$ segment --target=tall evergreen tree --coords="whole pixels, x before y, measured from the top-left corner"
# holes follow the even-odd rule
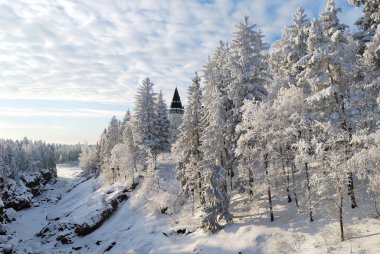
[[[364,58],[366,65],[366,66],[370,72],[371,73],[368,73],[371,78],[375,79],[379,77],[380,75],[380,26],[379,24],[373,37],[371,41],[366,44],[366,47],[364,53]]]
[[[364,5],[362,16],[357,20],[355,24],[360,30],[355,36],[358,41],[358,52],[363,55],[365,48],[365,44],[371,41],[373,37],[376,32],[377,27],[380,23],[380,2],[377,0],[349,0],[350,3],[358,7]]]
[[[281,33],[281,39],[273,44],[273,51],[270,56],[270,62],[271,72],[274,83],[270,87],[272,96],[276,96],[278,90],[282,87],[288,87],[292,85],[296,85],[296,81],[295,77],[299,74],[302,69],[296,67],[296,63],[307,54],[307,46],[308,30],[310,23],[303,8],[298,8],[296,12],[293,16],[293,22],[291,25],[284,27]]]
[[[233,101],[228,98],[228,87],[231,81],[231,72],[229,68],[229,53],[230,49],[227,43],[220,42],[220,44],[217,48],[212,56],[204,67],[204,81],[206,85],[205,90],[204,97],[212,100],[213,96],[213,88],[217,87],[220,92],[220,94],[223,98],[224,107],[226,114],[225,124],[223,127],[223,135],[225,139],[223,166],[226,170],[230,180],[230,187],[232,190],[232,180],[237,163],[234,153],[236,145],[235,125],[236,126],[235,118],[233,114]],[[203,108],[206,115],[208,110],[213,110],[210,108]],[[204,127],[208,125],[207,121],[204,122]]]
[[[135,141],[141,150],[145,152],[147,156],[151,159],[153,164],[152,167],[155,168],[156,159],[159,149],[158,126],[157,109],[157,98],[156,94],[153,89],[154,84],[150,80],[149,78],[145,78],[141,83],[138,89],[136,97],[135,109],[133,117],[133,125]],[[147,165],[143,165],[145,171]],[[139,161],[143,164],[146,163]]]
[[[121,123],[120,122],[119,135],[119,142],[121,143],[123,140],[123,134],[126,127],[131,120],[132,116],[131,118],[131,114],[129,110],[130,109],[128,109],[125,114]]]
[[[255,25],[248,25],[248,16],[244,16],[244,23],[240,23],[236,26],[236,30],[233,34],[233,39],[229,53],[229,69],[231,73],[231,81],[228,87],[228,97],[233,103],[233,111],[236,123],[241,121],[241,108],[245,99],[261,101],[265,98],[267,92],[265,87],[268,83],[269,76],[266,50],[270,47],[262,41],[263,34],[254,30]]]
[[[106,132],[106,144],[104,154],[105,152],[106,157],[109,157],[113,148],[118,144],[120,140],[119,135],[120,123],[117,119],[116,116],[113,116],[110,121]]]
[[[225,123],[225,116],[226,112],[224,106],[223,97],[217,87],[213,87],[213,98],[204,98],[204,105],[212,109],[205,114],[204,116],[208,121],[201,138],[202,145],[201,150],[203,155],[203,159],[200,163],[200,167],[202,179],[202,198],[203,210],[205,214],[203,218],[202,224],[205,229],[215,233],[220,227],[219,220],[224,218],[227,222],[232,222],[232,217],[229,211],[229,196],[227,195],[226,172],[225,168],[223,166],[223,158],[225,158],[225,140],[223,134],[223,127]]]
[[[167,106],[163,99],[163,95],[161,90],[158,97],[157,112],[157,123],[158,131],[159,145],[159,152],[168,152],[170,149],[170,123],[167,116]]]
[[[200,149],[201,145],[202,127],[201,120],[202,122],[202,93],[200,85],[201,79],[196,72],[191,84],[188,89],[188,100],[179,130],[179,135],[177,140],[172,149],[176,156],[176,168],[177,172],[176,176],[180,184],[180,194],[189,195],[194,195],[195,190],[201,191],[201,182],[200,173],[198,165],[202,158],[202,153]]]

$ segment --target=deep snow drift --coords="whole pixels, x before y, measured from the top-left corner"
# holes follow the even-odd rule
[[[176,197],[177,187],[175,179],[175,165],[167,154],[159,163],[155,176],[141,180],[141,184],[132,192],[127,194],[130,198],[120,203],[117,210],[95,231],[84,236],[77,236],[67,225],[91,221],[97,213],[107,206],[107,202],[117,195],[125,186],[117,184],[106,189],[101,188],[97,179],[86,179],[79,176],[80,170],[74,165],[58,165],[58,182],[48,187],[49,190],[37,198],[34,207],[13,214],[16,220],[7,226],[13,237],[8,243],[16,246],[16,253],[182,253],[380,253],[380,220],[371,214],[372,209],[359,202],[359,209],[349,210],[345,217],[347,241],[341,243],[339,239],[338,222],[334,222],[334,210],[330,218],[326,211],[316,211],[316,222],[310,223],[306,213],[297,211],[294,204],[276,202],[274,223],[269,221],[264,203],[260,208],[246,209],[245,201],[238,193],[232,197],[231,210],[234,215],[234,224],[227,226],[215,235],[209,234],[198,228],[200,213],[195,205],[195,216],[192,215],[192,204],[184,204],[182,199]],[[42,237],[35,236],[45,227],[54,223],[61,226]],[[70,241],[62,243],[62,234],[66,234]],[[294,209],[284,208],[293,205]]]

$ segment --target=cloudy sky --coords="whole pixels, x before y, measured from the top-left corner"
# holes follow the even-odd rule
[[[318,16],[325,4],[325,0],[175,0],[56,0],[36,1],[0,0],[0,138],[20,139],[25,136],[34,139],[42,139],[50,142],[73,143],[84,142],[95,143],[112,115],[121,118],[127,109],[133,110],[133,102],[137,85],[144,77],[149,76],[155,85],[157,91],[162,90],[168,104],[177,85],[184,101],[191,77],[195,71],[199,71],[220,40],[230,41],[235,24],[242,21],[244,14],[250,16],[250,22],[254,23],[266,34],[265,41],[270,43],[278,39],[282,27],[290,23],[292,14],[298,6],[303,6],[311,18]],[[340,17],[342,21],[354,28],[353,23],[360,15],[360,11],[347,3],[347,0],[336,0],[337,5],[344,10]]]

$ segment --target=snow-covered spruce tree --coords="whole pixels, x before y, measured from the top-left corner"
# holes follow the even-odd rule
[[[274,116],[271,121],[272,123],[271,131],[273,134],[273,149],[274,165],[277,170],[281,169],[283,171],[278,173],[278,175],[283,175],[287,196],[288,202],[292,202],[291,195],[291,190],[292,190],[297,209],[299,206],[296,189],[298,184],[300,189],[304,189],[300,185],[299,181],[300,175],[297,180],[294,178],[302,172],[297,170],[295,161],[296,153],[296,149],[294,145],[300,138],[300,133],[303,128],[302,120],[305,113],[305,96],[302,88],[291,85],[290,87],[283,87],[278,91],[277,96],[274,100],[271,107],[271,112]]]
[[[357,71],[356,64],[357,63],[355,51],[353,50],[354,46],[347,37],[345,30],[348,26],[340,23],[337,13],[342,11],[340,8],[335,8],[335,0],[328,0],[325,10],[321,15],[321,19],[324,27],[324,31],[329,39],[329,63],[327,67],[327,72],[329,73],[330,87],[335,87],[338,89],[333,93],[336,110],[332,114],[330,120],[331,122],[338,114],[338,118],[335,124],[345,134],[346,140],[342,152],[346,154],[346,159],[348,160],[352,154],[351,144],[350,144],[354,126],[351,120],[351,111],[350,106],[355,106],[350,103],[350,95],[353,88]],[[348,193],[351,199],[351,204],[352,208],[357,207],[354,191],[354,183],[353,170],[347,170],[348,182]]]
[[[335,32],[340,31],[344,31],[348,26],[341,23],[340,23],[339,19],[337,15],[340,12],[342,12],[341,8],[336,8],[335,4],[335,0],[328,0],[325,9],[320,15],[320,19],[322,22],[324,32],[327,36],[331,37]]]
[[[202,198],[203,210],[205,214],[202,221],[203,228],[212,232],[216,232],[220,227],[219,220],[224,219],[229,223],[232,222],[232,216],[229,211],[229,197],[227,194],[226,175],[226,171],[223,166],[223,161],[225,149],[224,145],[225,141],[223,134],[223,127],[225,123],[225,116],[226,112],[224,106],[223,97],[217,87],[213,87],[213,97],[204,97],[204,105],[213,110],[205,112],[204,119],[207,119],[207,126],[202,133],[201,142],[202,144],[200,149],[203,155],[203,158],[199,165],[202,178]]]
[[[373,195],[374,207],[378,215],[380,216],[380,205],[379,207],[380,199],[380,173],[379,169],[380,159],[380,131],[378,130],[377,132],[367,135],[355,135],[353,140],[357,146],[359,144],[362,149],[355,153],[352,158],[348,161],[349,166],[357,168],[358,176],[360,180],[368,179],[367,192]]]
[[[123,134],[125,129],[127,125],[131,120],[132,116],[131,118],[131,114],[129,110],[130,109],[128,109],[125,114],[122,121],[121,120],[119,131],[119,143],[122,143],[123,141]]]
[[[352,171],[348,164],[347,155],[344,151],[346,148],[346,134],[341,132],[341,129],[335,127],[333,123],[330,122],[326,123],[321,122],[319,127],[323,129],[316,138],[316,146],[314,160],[311,166],[319,169],[319,171],[311,177],[311,183],[313,186],[317,186],[320,201],[324,200],[330,202],[331,206],[338,209],[341,241],[345,241],[344,232],[344,222],[343,218],[344,214],[344,199],[346,195],[347,175],[353,172]]]
[[[286,99],[287,96],[302,96],[302,91],[292,86],[297,85],[296,77],[303,69],[298,67],[297,62],[307,54],[307,46],[308,30],[310,23],[306,16],[304,9],[298,8],[296,12],[293,16],[293,23],[282,30],[281,39],[274,43],[269,63],[273,80],[268,87],[269,94],[268,96],[271,101],[274,101],[273,110],[279,111],[275,120],[280,124],[278,132],[276,136],[278,146],[276,150],[277,158],[277,167],[282,168],[287,194],[288,202],[291,202],[290,188],[292,188],[296,204],[298,208],[298,201],[296,191],[295,173],[297,172],[294,161],[296,149],[292,146],[300,136],[296,133],[301,131],[300,121],[299,117],[302,113],[303,105],[296,109],[292,108],[293,104],[287,105],[291,99]],[[303,100],[296,102],[302,104]],[[295,98],[296,101],[301,98]],[[297,130],[293,129],[297,126]],[[285,89],[290,87],[292,89]]]
[[[362,96],[361,98],[368,101],[367,107],[368,111],[372,113],[372,116],[367,118],[372,119],[372,126],[370,127],[373,131],[377,126],[378,128],[378,123],[380,115],[379,109],[379,105],[377,105],[373,102],[377,99],[377,102],[379,102],[380,85],[380,23],[372,40],[366,45],[366,49],[364,53],[364,60],[366,68],[367,75],[364,80],[365,86],[365,96]],[[374,123],[376,123],[376,127]]]
[[[248,16],[244,16],[244,22],[239,23],[236,27],[236,30],[233,34],[233,40],[229,51],[228,68],[230,72],[230,81],[227,88],[228,99],[232,102],[232,114],[227,121],[229,129],[234,133],[228,141],[230,150],[234,151],[237,146],[237,140],[239,139],[239,135],[236,131],[236,125],[242,121],[242,108],[244,100],[262,101],[267,95],[266,87],[269,82],[268,57],[267,53],[268,45],[262,41],[263,34],[254,30],[256,25],[248,25]]]
[[[266,97],[267,93],[265,88],[268,83],[268,79],[269,75],[268,70],[267,56],[268,44],[262,42],[262,38],[264,37],[261,32],[253,30],[256,25],[248,25],[248,16],[244,16],[244,23],[240,23],[236,26],[236,30],[233,34],[233,39],[229,53],[229,69],[231,73],[231,81],[228,87],[228,97],[233,103],[233,112],[237,123],[241,121],[241,108],[245,99],[261,101]]]
[[[114,183],[116,178],[118,174],[119,173],[114,171],[117,170],[110,165],[111,159],[111,154],[114,147],[118,144],[120,140],[119,135],[120,123],[117,119],[115,115],[111,119],[106,132],[105,136],[105,147],[103,152],[104,158],[104,162],[102,171],[104,175],[107,182],[110,183]]]
[[[142,154],[138,147],[135,143],[131,124],[127,124],[124,130],[123,137],[123,143],[127,146],[125,147],[126,151],[126,168],[130,174],[131,175],[126,177],[133,179],[132,180],[132,187],[133,189],[135,184],[134,175],[136,171],[137,173],[137,159],[138,161],[140,155]]]
[[[272,199],[273,195],[273,184],[276,178],[282,174],[275,171],[271,164],[276,159],[275,152],[277,146],[275,136],[275,116],[274,111],[270,102],[266,101],[259,103],[252,100],[245,100],[243,108],[242,122],[236,127],[240,135],[236,151],[236,155],[240,157],[239,171],[247,179],[249,179],[249,184],[250,192],[254,198],[258,199],[267,194],[269,215],[271,221],[275,220],[274,219]]]
[[[229,184],[231,191],[233,187],[233,183],[232,179],[234,175],[237,162],[233,152],[236,146],[235,124],[236,125],[233,115],[233,102],[228,97],[228,86],[231,81],[228,58],[229,58],[229,48],[227,43],[220,42],[220,44],[217,48],[212,56],[204,66],[204,83],[206,84],[204,97],[212,98],[213,91],[213,87],[218,87],[222,97],[223,97],[224,107],[226,112],[225,117],[225,124],[223,128],[223,135],[225,138],[225,149],[223,161],[223,166],[227,171],[227,175],[229,178]],[[205,107],[203,111],[213,110]],[[203,127],[207,126],[207,121],[205,121]]]
[[[380,45],[379,47],[380,39],[380,25],[379,25],[374,36],[370,42],[366,44],[366,47],[362,58],[360,64],[364,78],[359,82],[355,88],[355,91],[352,97],[352,104],[356,105],[355,121],[358,125],[357,129],[360,129],[361,136],[376,132],[379,126],[380,110],[376,101],[378,98],[380,90]]]
[[[371,41],[375,33],[377,27],[380,23],[380,2],[377,0],[349,0],[350,3],[358,7],[364,5],[362,16],[357,20],[355,24],[359,28],[359,32],[354,35],[358,41],[358,52],[363,55],[365,48],[365,44]]]
[[[372,40],[368,43],[367,42],[363,57],[368,71],[369,71],[368,76],[372,79],[378,79],[379,76],[380,78],[380,25],[378,25],[378,26]]]
[[[350,111],[348,105],[349,94],[356,70],[355,69],[356,60],[355,53],[344,34],[344,30],[345,26],[340,24],[336,14],[339,10],[334,8],[334,1],[330,0],[325,10],[321,15],[324,20],[314,20],[309,31],[308,48],[308,54],[300,60],[298,64],[305,69],[298,76],[300,84],[310,88],[310,94],[307,100],[311,110],[309,115],[305,122],[310,123],[313,136],[319,136],[317,131],[323,131],[323,129],[312,126],[315,121],[332,124],[336,128],[345,136],[345,140],[342,140],[345,144],[340,151],[345,154],[347,159],[350,157],[350,139],[352,132],[352,124],[350,121]],[[351,173],[348,174],[348,187],[353,209],[356,206],[353,182],[353,177]]]
[[[170,151],[170,133],[169,129],[170,127],[170,123],[167,116],[167,106],[164,100],[163,101],[163,96],[162,91],[160,91],[158,99],[157,110],[157,122],[159,143],[159,152],[166,152]]]
[[[180,195],[190,196],[191,194],[194,199],[195,191],[199,192],[200,197],[202,187],[200,174],[198,164],[202,158],[202,154],[200,149],[201,143],[202,128],[201,124],[202,118],[202,93],[200,85],[201,79],[196,72],[191,84],[188,89],[188,100],[179,130],[178,138],[172,149],[176,158],[176,177],[180,184]]]
[[[378,129],[378,124],[380,120],[380,110],[377,102],[380,90],[380,26],[379,26],[375,35],[371,41],[367,43],[365,51],[359,65],[359,67],[365,75],[363,79],[359,80],[351,93],[351,107],[354,108],[353,122],[355,122],[356,132],[356,138],[352,143],[358,152],[366,146],[365,142],[361,142],[360,139],[366,140],[368,135],[375,133]]]
[[[380,82],[380,25],[379,25],[373,38],[367,45],[364,53],[365,71],[366,75],[364,79],[355,90],[352,96],[354,98],[353,102],[356,106],[358,110],[355,111],[355,120],[357,124],[357,130],[353,138],[352,143],[357,150],[349,161],[349,166],[355,168],[359,179],[368,181],[367,192],[373,194],[376,212],[380,215],[380,207],[377,206],[380,198],[380,192],[378,187],[380,183],[380,171],[378,170],[380,161],[379,157],[380,137],[380,133],[378,125],[380,121],[380,102],[379,98]]]
[[[107,131],[108,130],[104,129],[100,136],[100,138],[96,146],[96,159],[98,164],[96,174],[98,177],[101,173],[102,175],[103,170],[106,165],[106,156],[105,152],[107,140],[107,136],[106,135]]]
[[[296,65],[303,70],[296,77],[297,85],[303,89],[306,97],[312,95],[313,91],[318,91],[318,84],[324,84],[329,78],[323,75],[326,68],[319,70],[327,65],[326,64],[325,58],[328,40],[327,36],[324,35],[321,21],[317,20],[313,20],[308,32],[309,36],[307,42],[307,55],[301,58]],[[319,112],[311,107],[314,105],[305,104],[305,113],[302,120],[303,125],[300,131],[300,138],[296,144],[298,151],[296,158],[297,166],[303,167],[305,175],[305,182],[307,189],[307,203],[306,205],[309,212],[309,217],[310,221],[314,221],[312,207],[313,202],[312,198],[315,191],[312,189],[310,177],[311,177],[312,173],[309,166],[312,162],[314,158],[313,154],[315,153],[314,149],[315,147],[312,143],[312,138],[315,134],[313,128],[313,121],[316,120],[321,121],[314,114]]]
[[[147,76],[141,83],[138,89],[136,97],[135,109],[132,122],[133,124],[134,141],[141,151],[143,151],[146,155],[144,160],[139,160],[140,165],[141,164],[143,171],[146,171],[148,165],[146,163],[147,159],[151,161],[151,168],[154,169],[156,168],[156,160],[159,150],[158,124],[157,111],[157,98],[156,94],[153,90],[153,84]]]
[[[106,147],[106,151],[105,151],[107,155],[111,155],[110,154],[114,146],[119,143],[120,140],[119,135],[120,124],[119,120],[117,120],[116,116],[113,116],[111,119],[107,129],[106,135],[107,137]]]
[[[291,25],[284,27],[281,33],[281,39],[272,45],[273,50],[271,54],[269,63],[273,80],[273,84],[269,88],[271,96],[270,97],[276,96],[278,90],[282,87],[288,87],[291,85],[296,85],[295,77],[299,74],[301,70],[296,64],[301,58],[307,54],[307,46],[308,30],[310,23],[303,8],[299,7],[293,17],[293,22]]]

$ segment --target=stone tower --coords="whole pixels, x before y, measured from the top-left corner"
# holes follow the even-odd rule
[[[175,143],[177,136],[179,132],[178,128],[180,125],[182,121],[182,116],[184,112],[184,108],[182,105],[179,94],[177,88],[175,88],[173,98],[168,111],[168,118],[170,122],[171,143]]]

